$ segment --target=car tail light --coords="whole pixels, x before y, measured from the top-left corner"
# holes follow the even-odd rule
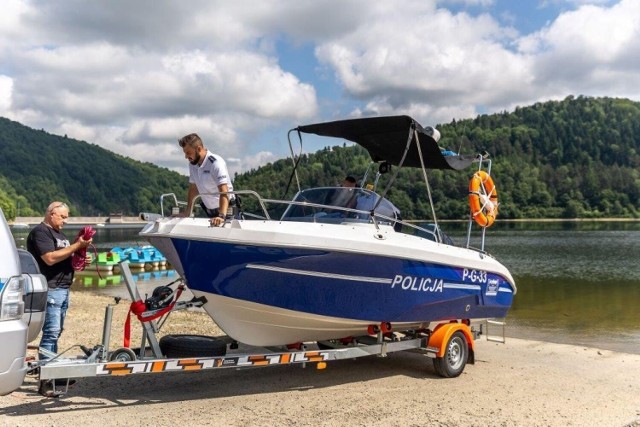
[[[0,321],[20,319],[24,312],[24,303],[23,299],[24,285],[24,278],[19,276],[15,276],[8,279],[8,281],[4,282],[0,278]]]

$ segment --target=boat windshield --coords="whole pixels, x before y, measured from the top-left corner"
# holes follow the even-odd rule
[[[304,190],[299,192],[295,197],[292,203],[286,210],[281,219],[289,221],[307,221],[332,223],[349,222],[369,222],[371,218],[371,211],[381,197],[373,191],[360,188],[338,187],[324,187]],[[386,218],[400,219],[400,212],[389,200],[383,199],[375,210],[376,219],[382,223],[391,224],[392,221]]]

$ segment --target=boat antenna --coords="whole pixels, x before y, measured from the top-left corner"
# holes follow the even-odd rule
[[[297,170],[298,165],[302,156],[302,142],[301,133],[298,128],[289,130],[287,136],[293,165],[293,169],[286,187],[282,197],[284,199],[290,188],[292,181],[295,175],[298,191],[299,193],[300,189],[300,183],[298,175]],[[296,158],[295,154],[293,150],[290,134],[296,130],[298,135],[300,146],[300,152]]]

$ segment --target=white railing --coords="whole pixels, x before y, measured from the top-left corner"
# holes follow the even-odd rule
[[[344,214],[337,218],[314,216],[309,217],[309,221],[321,223],[352,223],[356,222],[373,224],[377,229],[380,224],[402,225],[402,229],[408,228],[417,234],[424,233],[428,239],[438,242],[442,242],[441,234],[436,228],[432,230],[411,223],[398,218],[391,217],[377,212],[312,202],[307,201],[283,200],[262,198],[257,192],[250,190],[235,191],[206,194],[204,195],[218,195],[223,194],[255,197],[262,214],[242,211],[243,219],[248,219],[288,221],[300,220],[300,217],[281,217],[277,219],[272,218],[266,205],[281,205],[287,208],[291,206],[299,206],[311,208],[322,211],[340,212]],[[165,218],[165,199],[170,198],[174,202],[171,206],[179,208],[188,204],[183,201],[178,201],[174,192],[161,195],[161,213]],[[194,200],[194,207],[202,195],[198,194]],[[193,211],[184,214],[188,217],[192,216]],[[172,212],[172,216],[178,213]]]

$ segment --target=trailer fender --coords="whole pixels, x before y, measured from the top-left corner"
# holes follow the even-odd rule
[[[457,331],[461,331],[464,335],[467,341],[469,350],[468,363],[473,364],[475,360],[474,355],[475,345],[472,332],[466,324],[455,322],[449,323],[442,323],[436,326],[432,334],[430,335],[427,346],[427,352],[434,357],[443,357],[445,353],[447,344],[452,335]]]

